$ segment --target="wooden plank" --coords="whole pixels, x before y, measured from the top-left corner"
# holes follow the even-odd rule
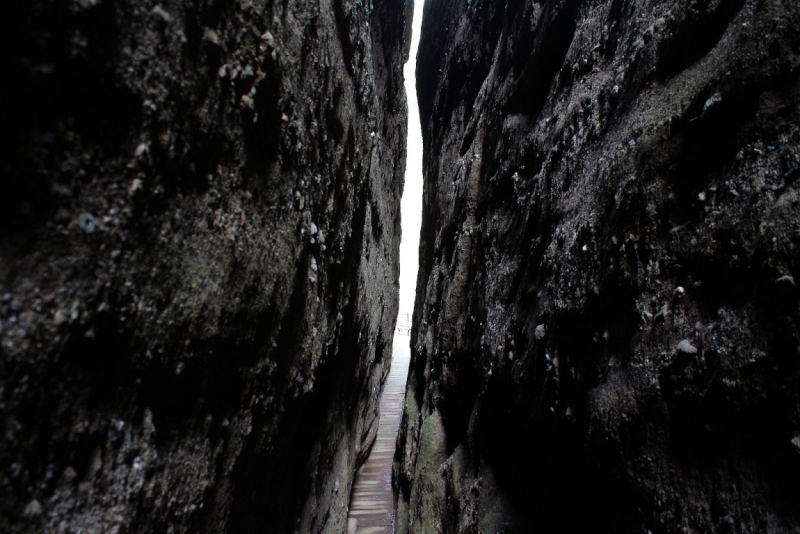
[[[381,396],[379,425],[376,442],[367,461],[356,478],[354,483],[348,517],[348,527],[347,534],[393,534],[395,518],[391,480],[396,438],[404,406],[406,379],[410,362],[409,337],[396,333],[393,345],[393,357],[392,366]]]

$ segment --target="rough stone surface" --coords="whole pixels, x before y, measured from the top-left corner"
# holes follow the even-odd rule
[[[780,0],[512,0],[428,1],[425,8],[417,70],[425,155],[424,213],[407,403],[395,465],[399,532],[797,532],[800,528],[800,347],[798,293],[800,258],[800,3]]]
[[[388,369],[397,308],[399,209],[404,170],[406,107],[403,80],[405,9],[404,2],[265,0],[36,0],[6,4],[0,22],[3,55],[0,82],[0,411],[0,532],[343,532],[353,474],[375,438],[379,389]]]

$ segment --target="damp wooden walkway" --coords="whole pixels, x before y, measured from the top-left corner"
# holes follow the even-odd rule
[[[395,444],[404,406],[405,388],[410,358],[409,337],[396,332],[394,337],[392,366],[381,397],[379,426],[376,441],[368,459],[360,473],[356,476],[348,515],[347,534],[393,534],[395,519],[391,481],[392,477],[392,465],[395,449]]]

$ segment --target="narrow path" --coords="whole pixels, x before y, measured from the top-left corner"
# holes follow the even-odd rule
[[[392,366],[380,400],[380,418],[376,442],[365,465],[355,480],[348,518],[347,534],[392,534],[394,530],[394,519],[393,498],[391,482],[393,455],[404,403],[406,381],[410,357],[408,336],[396,332],[394,337]]]

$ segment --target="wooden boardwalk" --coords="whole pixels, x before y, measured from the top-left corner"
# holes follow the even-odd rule
[[[376,441],[367,461],[355,479],[348,517],[347,534],[393,534],[395,517],[391,481],[393,460],[397,435],[404,405],[406,379],[410,361],[409,336],[395,333],[393,346],[393,362],[380,401],[380,419]]]

